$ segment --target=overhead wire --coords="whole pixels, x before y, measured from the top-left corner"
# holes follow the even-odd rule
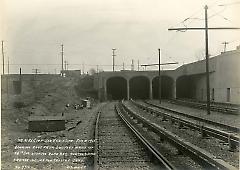
[[[233,5],[240,4],[240,1],[236,1],[236,2],[229,3],[217,5],[220,6],[228,6]]]
[[[225,7],[221,10],[216,12],[208,17],[208,19],[210,19],[218,15],[226,10],[226,6],[222,6]],[[212,9],[211,9],[211,10],[215,11]]]

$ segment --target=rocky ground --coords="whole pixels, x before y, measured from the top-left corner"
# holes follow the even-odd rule
[[[22,169],[72,169],[76,167],[75,169],[91,169],[91,156],[70,155],[71,153],[84,152],[90,152],[93,145],[93,143],[85,142],[76,143],[77,140],[93,140],[93,130],[95,119],[97,112],[102,105],[105,105],[92,100],[93,105],[91,110],[86,108],[77,110],[72,106],[75,104],[80,104],[80,99],[87,96],[82,96],[76,90],[76,85],[78,85],[78,80],[71,78],[56,77],[55,79],[51,79],[47,81],[38,81],[35,85],[31,83],[28,86],[28,90],[26,90],[20,95],[7,94],[3,92],[1,96],[2,101],[1,118],[1,167],[3,170]],[[30,115],[39,116],[43,115],[60,116],[63,114],[66,118],[66,130],[55,132],[32,132],[28,131],[28,118]],[[17,158],[33,158],[29,153],[40,154],[34,157],[35,158],[59,158],[60,162],[23,162],[25,161],[16,162]],[[21,142],[17,139],[51,139],[72,140],[75,142],[53,142],[47,143],[46,141],[34,143],[28,142]],[[38,146],[51,146],[55,149],[51,150],[47,149],[42,149],[38,150],[33,148]],[[45,153],[49,154],[49,152],[66,153],[60,156],[56,154],[54,155],[39,155]],[[78,150],[71,148],[66,148],[66,146],[82,146]],[[27,146],[30,148],[14,148],[17,146]],[[65,149],[56,149],[60,147],[65,147]],[[69,107],[65,106],[69,103]],[[67,159],[71,161],[65,162]]]

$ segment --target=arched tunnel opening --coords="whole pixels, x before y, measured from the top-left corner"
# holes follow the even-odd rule
[[[108,79],[106,85],[107,83],[107,96],[108,100],[116,100],[127,99],[127,80],[122,77],[113,77]]]
[[[187,98],[194,99],[195,97],[195,91],[196,87],[195,89],[194,77],[190,76],[182,76],[178,78],[176,82],[176,98]]]
[[[149,89],[150,85],[149,80],[147,77],[141,76],[137,76],[139,77],[133,77],[129,82],[130,98],[135,99],[149,99]]]
[[[173,97],[173,91],[172,93],[173,86],[173,82],[172,78],[171,78],[167,76],[161,76],[161,98],[164,99],[168,99]],[[156,77],[152,80],[152,87],[153,95],[153,99],[158,99],[159,97],[159,79],[160,78]]]

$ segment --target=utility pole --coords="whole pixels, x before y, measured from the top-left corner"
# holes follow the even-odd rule
[[[8,76],[10,71],[10,70],[9,57],[8,58]]]
[[[205,45],[206,55],[205,53],[206,57],[206,79],[207,95],[207,114],[210,114],[210,87],[209,72],[209,60],[208,45],[208,16],[207,9],[208,11],[208,6],[206,5],[204,9],[205,9],[205,43],[206,47]]]
[[[9,56],[8,59],[8,64],[7,62],[8,66],[8,70],[7,83],[7,97],[9,100]]]
[[[114,47],[112,50],[113,63],[113,73],[115,70],[114,71],[115,64],[115,55],[116,57],[115,52],[116,49]]]
[[[159,75],[158,79],[159,85],[159,102],[161,105],[161,70],[160,72],[161,69],[160,64],[161,66],[160,53],[160,49],[158,49],[159,55],[159,64],[158,62],[159,66],[158,65],[159,69]]]
[[[19,73],[19,77],[20,83],[22,80],[22,76],[21,78],[22,74],[22,69],[20,67]]]
[[[63,72],[64,68],[63,64],[64,60],[64,47],[62,43],[61,46],[61,51],[62,65],[62,69],[61,69]]]
[[[133,72],[134,68],[134,60],[132,59],[131,69]]]
[[[5,68],[4,63],[5,63],[4,58],[4,41],[2,41],[2,50],[3,64],[3,76],[5,73],[4,66]]]
[[[204,28],[198,27],[189,28],[185,27],[183,28],[171,28],[167,30],[171,31],[173,30],[178,31],[195,30],[205,30],[205,45],[206,65],[206,79],[207,95],[207,114],[210,114],[210,89],[209,72],[209,62],[208,45],[208,30],[224,30],[226,29],[231,30],[236,29],[240,29],[240,28],[234,27],[217,27],[209,28],[208,25],[208,12],[207,14],[208,7],[206,4],[204,8],[205,10],[205,26]]]
[[[36,69],[31,69],[34,71],[32,72],[36,74],[34,75],[36,75],[41,72],[40,71],[37,67]]]
[[[229,42],[228,42],[224,41],[226,42],[221,43],[224,44],[224,51],[222,52],[226,52],[226,47],[228,43],[229,45]]]

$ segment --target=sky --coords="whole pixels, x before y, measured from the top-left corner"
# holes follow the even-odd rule
[[[188,31],[182,32],[168,31],[168,28],[183,27],[204,27],[204,4],[209,6],[208,13],[209,27],[240,27],[240,1],[236,0],[147,0],[20,0],[0,0],[0,22],[1,26],[0,33],[0,38],[4,41],[5,73],[7,72],[7,62],[9,57],[10,68],[9,73],[17,73],[21,66],[23,73],[32,73],[34,69],[39,69],[40,73],[58,73],[61,68],[61,44],[64,44],[64,58],[68,63],[68,69],[80,69],[86,72],[92,68],[97,69],[97,64],[99,69],[107,71],[112,71],[112,49],[116,48],[115,55],[115,70],[121,70],[124,62],[126,69],[130,69],[131,62],[134,61],[135,70],[137,67],[138,59],[140,64],[150,64],[158,62],[158,48],[161,48],[161,62],[178,62],[178,65],[171,65],[162,67],[162,69],[173,69],[180,66],[180,65],[196,61],[204,57],[205,43],[204,31]],[[240,43],[240,30],[211,30],[209,33],[209,47],[210,55],[213,56],[220,54],[223,49],[223,42],[228,41],[227,50],[234,50]],[[157,66],[147,68],[148,70],[157,69]],[[140,71],[144,68],[140,66]]]

